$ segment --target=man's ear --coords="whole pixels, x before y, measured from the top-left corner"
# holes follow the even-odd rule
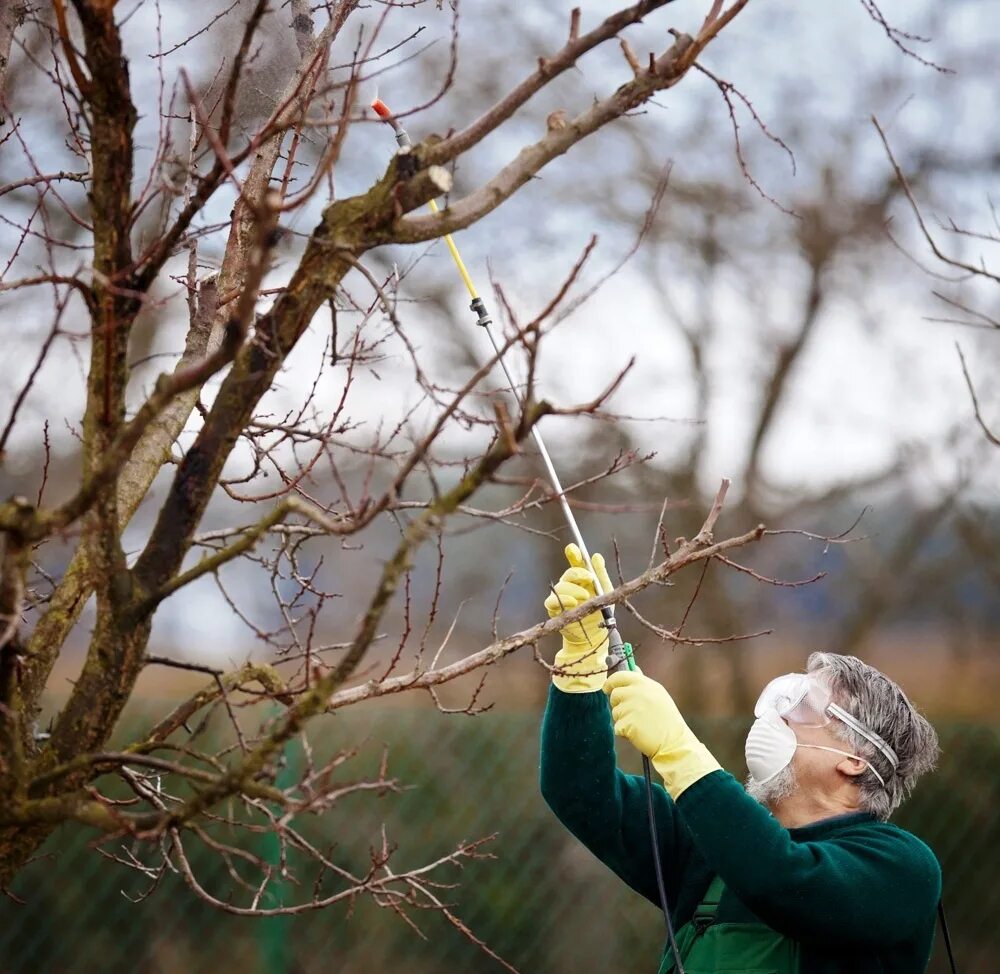
[[[855,777],[864,773],[868,766],[864,760],[856,757],[845,757],[837,766],[837,770],[850,777]]]

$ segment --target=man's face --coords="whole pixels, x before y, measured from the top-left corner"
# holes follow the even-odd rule
[[[831,694],[822,674],[787,674],[771,681],[762,691],[755,708],[756,721],[747,738],[748,760],[751,750],[761,777],[770,776],[761,784],[751,776],[747,784],[748,794],[772,809],[785,798],[798,794],[812,797],[824,803],[828,798],[840,804],[851,796],[843,792],[856,776],[864,772],[867,762],[850,754],[850,746],[837,736],[841,727],[840,719],[832,711]],[[772,768],[783,760],[787,762],[775,775]],[[775,723],[782,728],[780,734],[775,728]]]
[[[758,783],[751,776],[746,783],[747,794],[773,810],[779,802],[801,793],[820,795],[833,794],[843,786],[846,775],[854,777],[864,771],[864,762],[840,753],[834,753],[819,748],[832,748],[838,751],[848,751],[848,745],[833,734],[834,726],[833,722],[821,726],[805,725],[783,720],[795,735],[798,744],[811,746],[797,747],[788,765],[764,783]]]

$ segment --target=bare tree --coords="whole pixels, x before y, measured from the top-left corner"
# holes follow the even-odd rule
[[[414,558],[455,515],[502,523],[550,499],[533,490],[497,509],[473,505],[547,413],[594,413],[618,383],[592,401],[561,410],[533,396],[534,359],[575,272],[533,321],[508,326],[501,350],[521,356],[529,379],[518,402],[482,390],[495,356],[452,388],[432,379],[403,319],[403,286],[414,260],[383,278],[361,262],[374,248],[417,245],[472,225],[505,202],[551,161],[686,77],[708,45],[748,4],[713,2],[697,33],[675,34],[666,50],[639,59],[623,40],[627,79],[574,115],[552,120],[543,135],[438,214],[417,215],[419,208],[453,189],[451,169],[561,74],[669,1],[643,0],[588,28],[573,10],[565,41],[467,126],[398,153],[364,193],[335,193],[351,133],[372,121],[361,92],[414,38],[389,29],[413,4],[268,4],[263,0],[229,5],[174,48],[164,48],[159,7],[138,9],[157,35],[156,83],[135,90],[132,68],[146,54],[109,0],[54,0],[51,11],[5,4],[0,41],[13,44],[5,107],[5,233],[13,242],[1,279],[9,319],[28,308],[34,354],[0,431],[0,454],[11,460],[29,403],[51,389],[45,379],[79,360],[87,390],[78,415],[65,418],[79,445],[79,470],[52,453],[47,422],[31,470],[39,489],[0,503],[0,884],[6,885],[58,825],[77,822],[99,831],[108,850],[131,838],[130,852],[109,854],[149,877],[151,892],[167,870],[180,873],[194,893],[231,912],[256,915],[314,909],[364,894],[401,913],[410,905],[450,911],[435,891],[438,867],[480,854],[479,843],[463,843],[445,858],[395,873],[388,840],[373,852],[368,871],[351,872],[310,841],[295,823],[352,793],[396,788],[386,766],[373,780],[344,781],[350,747],[320,756],[304,735],[318,715],[390,693],[425,691],[486,667],[558,628],[550,621],[501,638],[453,662],[440,658],[448,638],[431,637],[443,570],[424,620],[412,618],[409,579]],[[272,657],[227,671],[147,654],[157,608],[201,580],[216,579],[241,560],[266,576],[274,594],[275,626],[249,623]],[[384,523],[396,531],[393,550],[376,575],[345,639],[325,641],[322,617],[333,598],[320,577],[320,543],[344,546]],[[107,744],[144,668],[162,665],[205,671],[206,687],[141,735],[113,750]],[[762,537],[760,526],[721,542],[712,537],[722,495],[699,531],[651,563],[648,570],[568,619]],[[358,385],[390,353],[406,360],[406,381],[421,392],[414,405],[385,427],[359,433]],[[47,731],[37,725],[43,692],[90,603],[95,607],[82,668]],[[309,388],[280,410],[275,392],[320,320],[326,333]],[[214,73],[167,72],[168,55],[206,35],[227,52]],[[190,846],[203,845],[225,860],[234,888],[224,896],[205,888],[191,865]],[[172,369],[151,375],[157,339],[184,312],[183,352]],[[296,905],[269,906],[268,892],[295,857],[305,895]],[[301,738],[308,759],[293,784],[276,783],[283,747]],[[239,841],[263,829],[281,838],[280,863],[263,860]],[[210,503],[222,497],[229,518],[239,503],[265,506],[219,527],[205,523]],[[402,618],[398,643],[383,654],[374,652],[393,604]],[[229,738],[217,748],[206,743],[205,726],[214,714],[226,721]],[[18,105],[49,114],[50,130],[33,128]],[[153,148],[136,141],[139,119],[152,119]],[[315,471],[322,468],[334,490],[314,497]],[[319,220],[307,235],[295,226],[313,212]],[[473,444],[456,456],[448,437]],[[336,389],[331,408],[317,390]],[[132,521],[145,500],[146,521]]]

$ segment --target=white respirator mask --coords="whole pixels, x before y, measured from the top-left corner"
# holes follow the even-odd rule
[[[884,788],[886,782],[871,763],[861,756],[832,747],[799,743],[792,725],[811,727],[825,726],[836,718],[874,745],[895,770],[898,765],[897,755],[883,739],[833,702],[829,688],[812,674],[787,674],[773,680],[764,688],[754,708],[755,720],[748,734],[745,745],[746,762],[752,778],[759,784],[767,782],[789,765],[797,747],[823,750],[859,760],[866,764]]]

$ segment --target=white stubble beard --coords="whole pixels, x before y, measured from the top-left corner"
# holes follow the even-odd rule
[[[748,795],[772,811],[777,804],[789,796],[796,790],[797,782],[791,763],[779,772],[762,784],[748,776],[745,785],[745,789]]]

